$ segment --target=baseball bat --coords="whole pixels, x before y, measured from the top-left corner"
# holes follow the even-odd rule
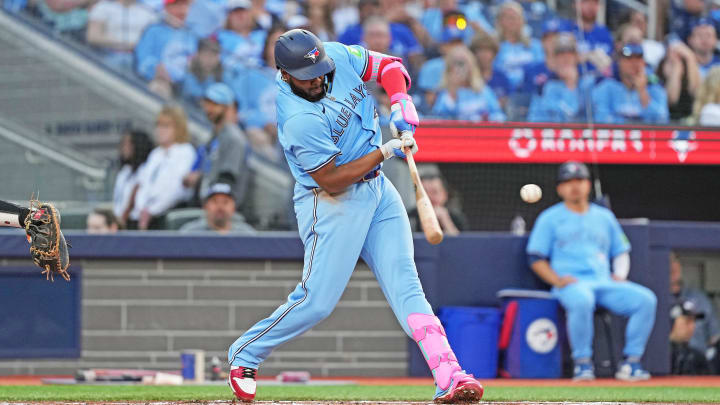
[[[428,242],[434,245],[439,244],[443,239],[443,232],[439,224],[437,217],[427,194],[421,182],[413,156],[412,152],[406,147],[405,152],[409,169],[410,175],[414,184],[416,195],[416,205],[421,226]]]

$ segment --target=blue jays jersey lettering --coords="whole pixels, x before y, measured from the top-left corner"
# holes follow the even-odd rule
[[[276,78],[278,91],[287,97],[278,97],[278,134],[292,173],[298,183],[307,188],[319,187],[309,174],[321,168],[335,157],[337,166],[355,160],[380,147],[381,143],[381,133],[374,101],[361,78],[368,66],[367,50],[359,46],[348,46],[332,42],[323,44],[327,55],[335,61],[336,69],[331,88],[326,97],[314,103],[293,95],[289,85],[282,80],[279,72]],[[309,59],[313,55],[312,50],[308,54]]]

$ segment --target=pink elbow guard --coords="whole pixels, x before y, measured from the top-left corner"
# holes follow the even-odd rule
[[[419,118],[415,107],[410,96],[404,93],[396,93],[391,96],[391,105],[398,105],[402,114],[404,120],[408,123],[412,125],[419,126]]]

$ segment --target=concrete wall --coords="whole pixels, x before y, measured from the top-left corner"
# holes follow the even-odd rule
[[[285,300],[301,277],[302,262],[295,261],[134,260],[85,259],[75,263],[83,268],[83,307],[82,358],[75,360],[0,360],[0,374],[73,374],[78,368],[117,368],[180,369],[180,351],[187,349],[204,349],[208,360],[217,355],[225,365],[229,345],[255,322],[268,315]],[[407,374],[406,337],[400,328],[370,270],[360,262],[337,308],[331,316],[309,332],[276,350],[260,369],[263,375],[274,375],[285,370],[306,370],[317,376],[371,375],[400,376]],[[3,265],[28,265],[27,260],[5,259]]]

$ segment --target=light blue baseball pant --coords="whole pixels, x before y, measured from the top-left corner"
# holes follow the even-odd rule
[[[566,312],[568,334],[572,351],[572,359],[588,358],[592,357],[593,323],[593,315],[596,306],[601,306],[616,314],[629,317],[625,335],[625,342],[624,355],[630,357],[639,357],[643,355],[647,341],[654,324],[657,300],[655,295],[650,289],[632,282],[618,282],[609,279],[595,281],[581,280],[560,289],[554,287],[553,295],[558,298]]]
[[[231,345],[228,356],[230,365],[255,368],[268,357],[274,348],[305,332],[330,314],[339,300],[360,257],[370,266],[404,331],[411,337],[411,332],[406,320],[411,313],[432,314],[432,310],[424,295],[413,259],[413,243],[408,217],[399,195],[388,179],[383,174],[371,180],[351,185],[342,193],[331,195],[318,189],[311,190],[295,198],[295,207],[300,235],[305,247],[304,266],[302,280],[288,297],[287,301],[266,318],[254,325]]]

